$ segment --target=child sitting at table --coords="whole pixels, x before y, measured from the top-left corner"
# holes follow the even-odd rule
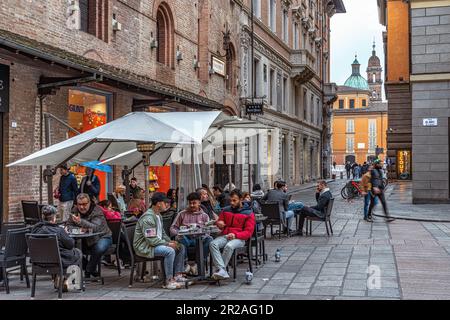
[[[176,236],[179,240],[186,248],[191,247],[195,247],[196,243],[195,238],[180,234],[180,230],[182,226],[188,228],[193,225],[200,227],[204,227],[209,220],[209,216],[201,208],[201,195],[196,192],[187,195],[188,207],[179,213],[175,219],[170,229],[171,236]],[[208,235],[203,235],[203,247],[204,257],[208,257],[209,251],[209,245],[212,240],[212,237]],[[196,264],[191,265],[187,264],[186,273],[197,274],[198,270]],[[185,257],[186,261],[188,258],[188,252],[186,249]]]
[[[98,204],[100,208],[104,214],[107,221],[113,221],[122,220],[122,216],[121,213],[113,210],[111,201],[107,200],[104,200],[98,203]]]

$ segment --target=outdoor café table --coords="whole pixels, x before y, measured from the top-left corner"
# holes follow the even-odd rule
[[[76,248],[78,248],[82,253],[82,240],[94,237],[103,235],[103,232],[96,232],[88,233],[90,232],[80,233],[73,233],[69,231],[68,233],[70,237],[74,239]],[[84,279],[85,282],[90,282],[90,281],[94,282],[98,281],[98,278],[93,278],[89,279]]]
[[[222,231],[216,227],[211,228],[199,228],[194,230],[190,230],[186,232],[179,232],[179,236],[188,236],[196,240],[196,261],[198,268],[199,275],[191,280],[196,281],[201,281],[208,280],[208,277],[206,275],[205,267],[206,267],[204,262],[205,258],[203,247],[204,243],[204,239],[203,239],[205,235],[217,234]]]
[[[82,251],[82,240],[102,235],[104,234],[101,232],[95,232],[91,233],[87,232],[83,233],[74,233],[68,232],[69,236],[74,239],[75,243],[76,243],[76,247]]]

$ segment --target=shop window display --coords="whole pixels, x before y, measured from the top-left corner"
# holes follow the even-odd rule
[[[82,133],[94,129],[107,123],[108,102],[107,95],[99,94],[81,90],[69,90],[68,109],[68,122],[71,127]],[[95,174],[99,178],[101,187],[100,190],[100,200],[104,200],[106,198],[107,174],[102,172],[96,171]],[[86,168],[76,165],[71,168],[71,170],[75,175],[79,184],[84,176],[86,175]],[[76,134],[70,131],[68,136],[72,137]]]

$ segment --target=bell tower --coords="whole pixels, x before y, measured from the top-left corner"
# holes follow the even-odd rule
[[[382,101],[382,86],[383,82],[382,77],[382,72],[383,70],[381,66],[380,60],[376,54],[376,46],[374,40],[373,47],[372,56],[369,58],[367,72],[367,76],[369,87],[371,92],[371,96],[370,101]]]

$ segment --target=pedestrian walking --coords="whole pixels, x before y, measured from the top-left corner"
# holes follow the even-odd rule
[[[346,173],[347,177],[347,179],[350,179],[351,166],[350,162],[347,162],[345,166]]]
[[[379,199],[382,205],[387,222],[391,222],[396,220],[390,217],[385,196],[385,187],[383,181],[383,177],[382,166],[381,161],[378,159],[374,161],[374,168],[370,171],[371,175],[371,181],[370,179],[371,184],[372,194],[370,199],[370,203],[369,207],[368,216],[372,216],[373,210],[376,204],[376,198],[380,198]]]
[[[362,195],[364,196],[364,220],[368,222],[372,222],[373,221],[372,216],[369,216],[368,211],[369,213],[369,208],[370,200],[372,195],[371,188],[371,170],[373,169],[373,165],[369,166],[368,170],[362,177],[362,179],[360,183],[360,187],[362,191]],[[378,202],[378,198],[376,196],[375,200],[375,204],[376,206]]]
[[[61,177],[56,192],[56,196],[59,200],[58,209],[58,219],[65,221],[69,218],[74,202],[78,193],[78,186],[77,181],[74,175],[66,164],[63,164],[58,167]]]
[[[336,166],[337,164],[335,160],[333,163],[333,167],[335,171],[336,170]]]
[[[354,167],[353,171],[354,175],[354,179],[358,179],[362,176],[360,175],[361,173],[361,168],[358,164]]]
[[[368,162],[364,162],[361,168],[361,175],[363,176],[365,174],[369,171],[369,165],[366,163]]]

